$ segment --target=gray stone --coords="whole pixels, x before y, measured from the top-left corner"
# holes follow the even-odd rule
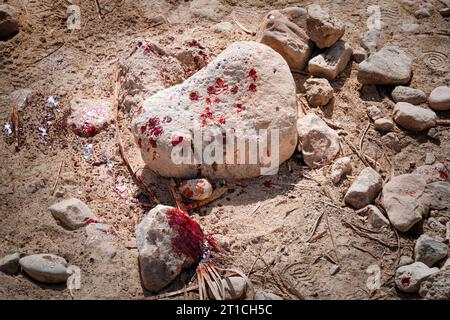
[[[420,8],[414,12],[414,14],[417,19],[421,19],[430,17],[433,9],[433,5],[430,3],[423,3]]]
[[[391,223],[396,229],[402,232],[405,232],[412,228],[417,222],[421,221],[423,216],[427,214],[429,210],[429,206],[427,198],[424,195],[426,184],[425,179],[416,174],[404,174],[392,178],[383,188],[381,201]]]
[[[313,75],[319,77],[324,77],[330,80],[335,79],[345,68],[350,60],[353,52],[351,47],[347,42],[340,40],[331,47],[324,52],[318,55],[311,59],[308,63],[308,71]]]
[[[389,226],[389,221],[376,206],[372,205],[368,205],[368,209],[367,213],[368,217],[368,223],[374,228],[380,228],[385,226]]]
[[[411,293],[418,292],[420,288],[421,283],[430,276],[435,273],[439,272],[439,268],[430,268],[426,265],[420,262],[416,262],[409,265],[399,267],[396,272],[395,277],[395,282],[398,289],[404,292]]]
[[[49,207],[49,209],[55,219],[63,225],[66,229],[74,230],[84,226],[92,220],[97,221],[98,219],[89,207],[84,203],[78,199],[74,198],[70,198],[57,203],[56,203]]]
[[[9,275],[12,275],[17,273],[19,268],[19,264],[20,254],[18,253],[15,253],[7,255],[0,259],[0,272],[2,272]]]
[[[94,135],[107,126],[113,119],[113,107],[111,102],[94,99],[83,99],[75,96],[70,103],[70,114],[67,119],[67,126],[78,135],[85,137],[89,137]]]
[[[298,120],[297,124],[297,128],[299,136],[299,151],[301,151],[305,162],[310,168],[317,168],[329,164],[337,155],[340,149],[338,133],[332,129],[319,117],[313,113],[309,113]]]
[[[217,33],[230,34],[233,30],[234,28],[232,23],[228,22],[222,22],[217,24],[216,23],[213,27],[212,25],[212,30]]]
[[[431,165],[425,165],[417,167],[414,171],[414,173],[416,173],[420,175],[425,179],[427,183],[430,183],[440,181],[446,181],[448,178],[449,174],[444,164],[440,162],[438,162]]]
[[[416,33],[419,26],[418,24],[412,23],[406,23],[402,25],[402,30],[409,33]]]
[[[350,173],[351,173],[352,169],[351,159],[348,157],[343,157],[336,160],[331,167],[330,172],[330,177],[333,183],[336,184],[344,177]]]
[[[17,19],[17,14],[16,10],[13,6],[6,4],[1,4],[0,7],[0,39],[3,39],[8,37],[19,31],[19,25]]]
[[[145,289],[152,292],[159,291],[168,285],[180,274],[182,270],[190,267],[199,262],[203,255],[205,238],[197,239],[195,233],[203,234],[199,225],[185,214],[172,207],[162,205],[158,205],[147,213],[141,221],[136,227],[136,238],[139,255],[139,262],[141,278]],[[180,220],[184,220],[195,229],[188,232],[175,222]],[[176,243],[184,243],[190,249],[186,251],[176,245]],[[185,236],[190,234],[191,238]]]
[[[21,258],[19,261],[21,268],[32,278],[40,282],[49,283],[61,283],[66,281],[69,276],[67,272],[67,268],[68,266],[67,262],[64,258],[51,254],[36,254]]]
[[[450,269],[444,269],[430,276],[421,283],[419,293],[422,298],[429,300],[450,300]]]
[[[386,46],[379,51],[370,55],[367,59],[359,64],[357,78],[360,83],[367,85],[369,84],[380,85],[405,84],[409,82],[412,74],[412,59],[403,52],[400,48],[393,46]]]
[[[430,128],[427,133],[427,136],[433,139],[438,139],[439,137],[439,133],[437,129],[433,127],[434,128]]]
[[[214,155],[216,159],[222,155],[224,160],[214,161],[210,158],[204,158],[201,164],[197,164],[189,153],[195,136],[203,135],[203,143],[194,151],[209,156],[207,147],[214,144],[206,141],[211,134],[213,141],[221,143],[225,134],[227,143],[238,138],[247,144],[256,143],[255,130],[266,129],[270,135],[275,128],[279,134],[278,157],[272,164],[274,169],[293,155],[297,144],[297,133],[296,129],[297,115],[296,86],[286,61],[276,52],[267,46],[256,42],[244,41],[233,43],[205,67],[182,83],[158,92],[145,101],[142,109],[136,113],[132,123],[132,130],[135,140],[140,147],[142,158],[149,168],[163,177],[191,178],[198,175],[225,179],[241,179],[259,176],[270,169],[266,159],[259,159],[256,164],[234,159],[239,152],[239,144],[235,142],[231,153],[226,148]],[[262,155],[275,153],[268,149]],[[186,152],[180,160],[182,151]],[[173,161],[178,154],[178,160]]]
[[[332,265],[330,268],[330,275],[334,275],[338,273],[340,271],[340,267],[337,265]]]
[[[283,300],[283,298],[277,295],[267,291],[258,291],[255,293],[254,300]]]
[[[432,209],[441,210],[446,209],[450,209],[450,183],[445,181],[438,181],[430,183],[426,186],[425,192],[429,199],[430,207]]]
[[[428,99],[430,107],[435,110],[440,111],[450,110],[450,87],[446,86],[439,86],[432,91]]]
[[[247,283],[245,279],[239,276],[233,276],[222,279],[222,285],[224,289],[225,293],[224,300],[237,300],[245,298],[245,296],[247,289]],[[210,288],[208,288],[208,295],[211,300],[215,298]],[[218,290],[217,285],[214,284],[216,290]]]
[[[366,59],[367,59],[368,55],[366,51],[365,50],[361,48],[358,48],[354,50],[353,51],[352,59],[357,63],[360,63]]]
[[[292,71],[300,71],[304,69],[311,55],[313,44],[306,33],[304,25],[306,25],[306,10],[299,8],[288,8],[281,10],[272,10],[266,15],[258,30],[256,37],[256,41],[260,42],[270,47],[280,54],[286,61]]]
[[[422,131],[430,128],[436,126],[437,116],[432,110],[422,107],[413,105],[409,103],[403,102],[398,102],[394,108],[394,119],[396,123],[405,129],[412,131]]]
[[[392,120],[388,118],[382,118],[375,120],[374,125],[376,130],[385,132],[392,131],[393,131],[395,126]]]
[[[307,27],[307,31],[309,36],[314,43],[320,48],[326,48],[330,47],[338,41],[344,34],[345,30],[345,24],[338,19],[331,16],[318,5],[314,4],[307,7],[308,12]]]
[[[346,204],[350,205],[356,209],[360,209],[369,204],[375,199],[382,188],[383,181],[380,175],[373,169],[369,167],[364,168],[352,184],[345,195],[344,200]]]
[[[427,152],[425,158],[424,162],[425,162],[426,165],[431,165],[435,163],[436,159],[436,158],[433,153]]]
[[[416,105],[418,105],[426,102],[427,100],[426,94],[423,91],[416,89],[404,86],[398,86],[396,87],[395,87],[391,94],[394,101],[397,102],[405,102],[410,103]]]
[[[363,37],[361,39],[361,46],[365,49],[370,53],[374,53],[378,50],[379,40],[381,32],[381,31],[375,28],[373,28],[364,33]]]
[[[399,267],[412,264],[413,262],[414,264],[414,260],[411,257],[407,256],[401,256],[399,262],[398,267]]]
[[[382,113],[380,109],[376,106],[372,105],[367,108],[367,111],[370,118],[374,121],[382,117]]]
[[[445,17],[449,17],[450,15],[450,8],[446,7],[448,8],[443,8],[439,9],[439,14],[440,12],[441,16]]]
[[[447,257],[449,247],[445,244],[427,235],[422,234],[416,242],[414,250],[415,260],[417,262],[421,262],[425,264],[430,267],[443,258]]]
[[[381,143],[396,152],[400,152],[402,148],[400,142],[400,141],[396,133],[392,132],[389,132],[381,137]]]
[[[429,217],[427,221],[427,225],[433,230],[437,232],[442,232],[442,234],[444,234],[446,230],[446,228],[444,224],[443,224],[437,219],[433,217]]]
[[[334,91],[327,79],[314,78],[310,78],[305,81],[304,86],[306,90],[306,95],[308,102],[311,106],[325,106],[334,96]]]
[[[219,0],[193,0],[190,5],[189,9],[192,14],[196,16],[207,18],[214,21],[219,21],[225,14],[225,8]]]

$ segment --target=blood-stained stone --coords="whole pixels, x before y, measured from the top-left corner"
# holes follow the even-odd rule
[[[204,68],[182,83],[158,92],[146,100],[142,108],[137,111],[132,122],[132,130],[136,141],[140,148],[143,159],[148,166],[159,175],[166,177],[191,178],[199,175],[214,178],[249,178],[268,173],[263,170],[277,169],[280,164],[292,156],[297,143],[297,134],[296,130],[297,110],[295,83],[288,66],[282,56],[268,46],[256,42],[244,41],[232,44]]]

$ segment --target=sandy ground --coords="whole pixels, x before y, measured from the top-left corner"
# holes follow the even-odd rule
[[[71,31],[66,28],[66,8],[70,1],[33,0],[27,1],[9,0],[9,4],[20,8],[21,32],[9,41],[0,42],[0,122],[8,121],[11,108],[7,95],[15,89],[29,88],[35,91],[34,97],[20,113],[22,125],[19,151],[15,150],[13,139],[3,136],[0,140],[0,256],[14,252],[26,254],[49,252],[60,255],[82,269],[82,287],[74,293],[74,299],[138,299],[147,296],[140,284],[134,235],[135,224],[145,210],[133,197],[134,185],[115,147],[114,125],[92,138],[79,138],[64,128],[64,120],[70,99],[75,95],[112,100],[114,76],[118,57],[131,49],[128,44],[137,37],[179,35],[198,39],[216,55],[234,41],[255,39],[236,27],[230,35],[215,33],[210,30],[216,22],[191,16],[186,1],[100,0],[104,19],[99,18],[94,1],[71,1],[81,7],[82,28]],[[342,206],[343,196],[354,176],[334,187],[325,175],[328,167],[310,172],[295,153],[276,176],[229,183],[232,187],[224,197],[191,213],[206,231],[228,246],[217,258],[217,265],[239,268],[250,273],[250,278],[257,288],[267,289],[288,299],[296,298],[275,281],[272,273],[279,274],[309,299],[415,299],[411,295],[403,296],[396,292],[392,277],[400,255],[412,255],[414,241],[418,236],[418,230],[397,236],[391,228],[372,235],[391,245],[386,246],[355,233],[343,221],[363,226],[368,225],[354,210]],[[448,59],[450,55],[449,22],[435,10],[431,18],[418,20],[396,1],[379,1],[383,20],[387,26],[382,32],[381,43],[398,45],[414,58],[412,86],[429,93],[436,86],[450,84]],[[356,79],[357,64],[352,62],[333,84],[336,100],[325,108],[312,110],[341,126],[346,139],[357,146],[369,121],[365,108],[373,103],[389,114],[394,105],[389,97],[390,88],[361,88]],[[111,262],[92,258],[89,252],[84,252],[84,230],[67,231],[56,223],[47,208],[60,199],[52,195],[61,162],[62,169],[56,190],[85,201],[104,222],[115,226],[121,245]],[[424,163],[425,152],[431,152],[449,168],[450,159],[449,128],[439,127],[440,141],[431,140],[424,134],[409,134],[398,130],[402,151],[383,150],[376,144],[381,135],[371,127],[365,136],[364,151],[376,160],[385,178],[389,178],[392,170],[397,174],[405,173]],[[0,299],[72,299],[66,287],[47,286],[35,282],[23,275],[11,276],[0,274]],[[315,1],[331,11],[348,25],[344,38],[354,47],[359,47],[359,39],[366,29],[367,8],[373,1]],[[227,12],[235,11],[237,19],[249,29],[256,30],[262,16],[272,8],[284,8],[286,4],[268,1],[224,1]],[[376,262],[382,269],[382,288],[372,293],[366,288],[367,267]],[[165,203],[171,204],[166,181],[148,176],[147,181]],[[343,154],[352,157],[355,177],[364,166],[344,142]],[[165,15],[169,22],[150,28],[147,20],[159,14]],[[94,158],[86,162],[81,152],[87,143],[93,143]],[[56,111],[44,106],[48,96],[54,96],[59,103]],[[417,34],[405,32],[401,26],[406,23],[418,23]],[[297,73],[298,94],[301,98],[305,76]],[[307,243],[315,222],[324,213],[311,242]],[[130,157],[140,157],[129,142],[125,147]],[[39,126],[47,129],[47,135],[44,140],[39,134]],[[341,270],[333,276],[330,271],[336,262]],[[288,1],[292,4],[305,5],[312,1]],[[126,137],[128,124],[125,119],[121,126]],[[270,267],[255,259],[260,254]],[[30,185],[39,184],[36,192],[31,192]],[[443,6],[438,1],[432,1],[438,9]],[[221,20],[233,22],[229,14]],[[449,114],[440,113],[441,118],[449,118]]]

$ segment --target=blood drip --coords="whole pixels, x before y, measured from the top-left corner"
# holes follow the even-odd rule
[[[236,106],[236,110],[238,113],[244,111],[245,109],[245,107],[241,104],[243,103],[237,103]]]
[[[191,100],[196,101],[198,101],[200,97],[198,92],[196,91],[192,91],[194,92],[191,92],[189,96]]]
[[[256,92],[256,85],[253,83],[252,82],[249,86],[248,91],[255,92]]]
[[[257,79],[257,74],[255,69],[253,67],[249,72],[248,76],[251,78],[252,78],[253,81],[256,81]]]
[[[238,87],[237,86],[233,86],[230,91],[231,91],[232,94],[236,94],[238,91]]]
[[[205,249],[204,246],[204,235],[199,225],[185,213],[175,208],[174,209],[170,209],[165,213],[170,226],[176,235],[172,240],[172,245],[175,251],[179,254],[191,257],[195,263],[199,262],[203,255]]]

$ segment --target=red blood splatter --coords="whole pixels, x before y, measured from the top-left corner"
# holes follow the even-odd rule
[[[202,126],[200,127],[205,127],[207,124],[206,120],[202,120],[200,125]]]
[[[213,86],[209,86],[208,88],[207,86],[207,90],[208,94],[215,94],[217,93],[217,89]]]
[[[213,114],[209,107],[205,107],[205,108],[202,114],[201,115],[201,119],[205,120],[206,119],[211,119],[213,118]]]
[[[150,131],[150,134],[155,137],[159,137],[163,132],[164,131],[160,124],[160,121],[158,117],[151,117],[148,122],[147,127]],[[142,126],[141,128],[141,133],[142,131]]]
[[[97,223],[99,222],[97,220],[92,218],[87,218],[87,216],[84,220],[83,218],[83,222],[88,225],[88,224]]]
[[[233,86],[230,91],[232,92],[230,93],[236,94],[238,91],[238,87],[237,86]]]
[[[217,241],[211,236],[210,235],[206,235],[205,238],[206,241],[208,246],[209,246],[211,250],[215,252],[219,252],[220,251],[218,247]]]
[[[147,127],[145,125],[143,126],[141,126],[140,130],[143,135],[146,131],[147,129]]]
[[[222,79],[218,78],[217,80],[216,78],[216,85],[219,87],[225,87],[225,83]]]
[[[207,96],[206,101],[208,104],[211,104],[211,99],[212,98],[208,97]]]
[[[172,240],[172,245],[175,251],[179,254],[191,257],[195,263],[199,262],[203,255],[205,249],[204,244],[204,235],[199,225],[185,213],[177,209],[170,209],[165,213],[170,226],[176,235]]]
[[[402,282],[402,286],[403,285],[409,286],[411,281],[411,278],[407,276],[408,277],[403,277],[401,281]]]
[[[220,122],[218,123],[225,124],[226,123],[226,119],[224,115],[220,115],[218,121]]]
[[[157,144],[156,140],[152,139],[149,139],[149,144],[154,148],[158,147],[157,146]]]
[[[179,137],[175,137],[173,138],[171,144],[172,142],[172,146],[175,146],[179,144],[183,141],[183,137],[181,136],[177,136]]]
[[[198,92],[196,91],[192,91],[194,92],[191,92],[189,96],[191,100],[196,101],[198,101],[200,97]]]
[[[136,111],[137,114],[140,114],[142,112],[143,108],[142,105],[141,107],[140,105]]]
[[[243,103],[237,103],[236,106],[236,108],[235,108],[238,113],[243,111],[244,109],[245,111],[245,107],[241,104]]]
[[[182,195],[184,197],[187,199],[189,199],[193,197],[194,193],[190,188],[187,188],[183,190]]]
[[[153,128],[152,127],[151,133],[153,136],[158,137],[162,134],[164,130],[163,129],[161,126],[157,126]]]
[[[47,255],[43,255],[45,256],[42,256],[42,258],[49,261],[53,261],[53,260],[52,256]]]
[[[448,176],[446,172],[445,171],[438,168],[435,169],[438,171],[438,172],[441,179],[443,179],[447,180],[448,178]]]
[[[254,80],[252,81],[256,81],[257,77],[257,74],[255,69],[253,67],[249,72],[248,76]]]
[[[89,122],[84,122],[81,127],[82,134],[87,137],[92,137],[96,132],[96,128],[95,126],[88,123]]]
[[[253,83],[252,82],[249,86],[248,91],[255,92],[256,92],[256,85]]]
[[[165,116],[163,119],[163,123],[170,123],[172,120],[173,119],[169,116]]]
[[[218,98],[214,98],[214,103],[219,103],[220,100]]]

